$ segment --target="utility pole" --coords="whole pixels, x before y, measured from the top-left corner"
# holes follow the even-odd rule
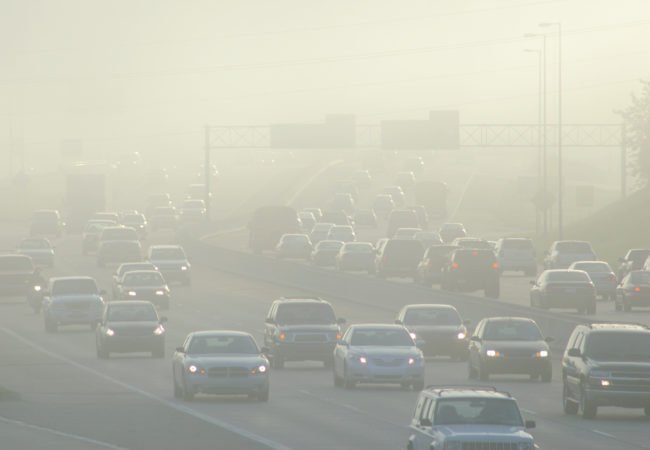
[[[211,164],[210,151],[211,151],[210,144],[210,128],[206,124],[205,129],[204,168],[204,179],[205,195],[204,193],[206,212],[206,218],[207,222],[211,222],[211,192],[210,185],[211,173],[210,168]]]
[[[543,110],[543,59],[542,61],[543,54],[542,50],[536,49],[525,49],[524,52],[535,53],[538,58],[538,120],[537,139],[538,143],[537,160],[537,189],[538,195],[543,189],[543,166],[545,162],[543,159],[543,147],[542,132],[543,128],[542,124]],[[541,227],[540,224],[540,220],[545,214],[545,209],[536,204],[536,235],[539,236]],[[546,227],[544,227],[544,233],[546,233]]]

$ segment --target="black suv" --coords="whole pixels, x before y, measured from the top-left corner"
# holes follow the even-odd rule
[[[337,319],[331,304],[319,298],[283,298],[273,301],[265,321],[265,327],[264,342],[269,351],[273,368],[283,368],[285,361],[322,361],[326,367],[331,367],[333,359],[333,352],[337,342],[341,337],[341,325],[345,323],[345,319]]]
[[[498,298],[500,294],[500,274],[499,265],[493,251],[488,249],[457,249],[450,253],[448,261],[442,268],[441,287],[443,290],[456,291],[470,291],[483,290],[486,296],[492,298]]]
[[[628,408],[643,408],[646,416],[650,416],[650,330],[646,325],[605,323],[596,323],[589,325],[578,325],[573,332],[567,344],[562,361],[563,389],[563,411],[568,414],[577,414],[580,410],[584,418],[591,419],[596,417],[598,406],[614,406]]]
[[[10,254],[0,255],[0,296],[26,296],[28,302],[35,312],[39,312],[41,308],[42,295],[41,291],[43,287],[44,280],[41,276],[38,268],[35,267],[31,258],[25,255]]]

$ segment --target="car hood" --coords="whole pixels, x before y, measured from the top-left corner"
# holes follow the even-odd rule
[[[325,331],[330,332],[337,332],[341,329],[338,325],[334,324],[318,324],[316,325],[280,325],[279,329],[284,332],[321,332]]]
[[[513,440],[514,441],[533,441],[532,436],[521,426],[485,425],[446,425],[436,427],[438,432],[449,438],[461,440],[468,440],[478,442],[500,442]]]
[[[607,361],[605,362],[595,361],[591,360],[591,370],[608,371],[624,371],[629,370],[642,372],[646,372],[650,375],[650,361],[646,362],[627,362]]]
[[[267,364],[268,362],[266,358],[260,355],[242,354],[228,354],[226,355],[199,355],[195,356],[189,355],[186,361],[189,364],[195,364],[204,368],[219,367],[227,367],[233,365],[251,367],[255,367],[256,365]]]
[[[108,321],[106,324],[107,327],[114,330],[133,329],[150,329],[152,332],[160,325],[158,321]]]
[[[421,351],[414,347],[405,347],[373,346],[350,346],[351,353],[357,354],[361,354],[369,356],[401,356],[405,357],[419,355]]]
[[[460,325],[415,325],[411,326],[407,325],[406,326],[409,330],[416,333],[445,334],[454,334],[463,331],[465,331],[464,326]]]
[[[53,302],[81,301],[95,301],[99,302],[103,300],[101,296],[97,294],[64,294],[60,295],[52,295],[49,299]]]

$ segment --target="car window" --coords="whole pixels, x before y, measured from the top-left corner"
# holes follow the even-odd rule
[[[131,304],[133,305],[112,305],[107,308],[107,320],[114,322],[147,321],[157,321],[158,317],[155,308],[151,305]]]
[[[5,271],[17,270],[22,271],[29,271],[33,270],[33,265],[32,261],[29,257],[23,256],[7,256],[3,257],[0,257],[0,270]]]
[[[589,273],[608,273],[612,271],[609,265],[605,262],[584,262],[582,263],[574,263],[571,267],[575,270],[581,270],[585,271]]]
[[[20,244],[20,248],[25,250],[36,249],[48,249],[52,247],[49,242],[45,240],[39,239],[29,239],[21,242]]]
[[[248,336],[208,335],[209,336],[194,336],[189,345],[188,353],[193,355],[236,354],[257,354],[259,351],[256,344],[252,338]]]
[[[153,271],[146,272],[128,272],[125,274],[123,284],[130,286],[158,286],[164,284],[164,281],[160,273]]]
[[[503,249],[512,249],[521,250],[519,249],[526,250],[533,249],[533,245],[531,241],[526,239],[504,239],[499,246]]]
[[[326,303],[287,303],[278,305],[278,307],[275,319],[278,325],[309,324],[332,324],[336,322],[334,311],[330,305]]]
[[[650,284],[650,272],[646,271],[634,271],[636,272],[631,272],[629,276],[630,281],[634,284]]]
[[[413,346],[414,344],[412,339],[406,330],[402,329],[355,329],[351,338],[351,345],[356,346]]]
[[[554,271],[552,272],[548,272],[546,276],[546,280],[552,282],[589,282],[590,279],[586,273],[579,271]]]
[[[523,421],[517,405],[513,400],[507,399],[485,398],[458,398],[456,399],[442,399],[437,401],[434,425],[479,425],[483,424],[488,425],[523,426]]]
[[[455,310],[446,308],[409,308],[406,312],[404,319],[404,324],[412,326],[425,325],[460,325],[461,321],[459,314]]]
[[[53,283],[51,295],[67,295],[80,294],[84,295],[97,294],[98,292],[97,286],[94,279],[90,279],[81,278],[79,279],[67,279],[57,280]]]
[[[584,354],[593,359],[601,361],[639,361],[650,362],[650,333],[645,332],[641,333],[625,332],[596,332],[590,334],[586,342]]]
[[[483,339],[488,340],[502,341],[507,340],[515,340],[534,341],[543,339],[540,330],[534,322],[528,321],[510,320],[508,321],[488,321],[485,328]]]
[[[420,413],[418,419],[421,424],[423,419],[427,419],[430,420],[431,418],[431,409],[432,401],[431,399],[427,397],[424,401],[420,410]]]
[[[591,253],[592,251],[591,245],[587,242],[558,242],[556,245],[556,250],[560,252],[573,253]]]
[[[150,258],[156,260],[182,260],[186,259],[185,253],[182,249],[178,248],[155,248],[151,249]]]

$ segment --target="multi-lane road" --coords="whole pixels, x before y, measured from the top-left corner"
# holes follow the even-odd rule
[[[257,257],[244,252],[217,251],[209,247],[216,241],[236,242],[237,233],[213,237],[209,243],[188,243],[195,268],[192,288],[172,286],[172,307],[167,314],[167,357],[162,360],[139,355],[117,356],[102,361],[95,356],[94,335],[87,327],[62,328],[58,334],[45,334],[41,317],[34,315],[22,300],[2,299],[0,314],[0,450],[9,449],[263,449],[404,449],[417,393],[393,387],[362,386],[352,391],[333,388],[331,372],[314,363],[288,363],[285,369],[271,372],[271,396],[268,404],[235,397],[199,397],[190,404],[173,398],[170,356],[188,332],[203,329],[238,329],[250,332],[261,342],[264,316],[272,299],[285,295],[320,295],[331,301],[338,315],[352,322],[390,322],[404,304],[423,301],[453,303],[473,324],[486,315],[529,315],[537,319],[545,334],[556,336],[558,348],[581,316],[531,310],[510,299],[496,301],[464,295],[454,295],[398,282],[380,280],[362,275],[316,270],[302,264]],[[617,449],[650,448],[647,439],[648,419],[637,410],[602,409],[594,422],[562,414],[558,351],[553,355],[554,375],[553,383],[530,382],[527,377],[493,377],[490,383],[515,395],[527,418],[537,420],[537,428],[532,432],[542,449]],[[69,235],[58,240],[56,274],[86,274],[95,276],[102,288],[109,289],[111,269],[97,269],[93,256],[81,256],[79,236]],[[427,384],[467,384],[466,364],[442,359],[427,360]],[[317,181],[306,177],[297,184],[311,183],[294,202],[318,204],[323,193]],[[0,233],[0,247],[9,249],[25,234],[21,228],[5,226]],[[159,233],[150,237],[153,242],[170,242],[176,238],[172,234]]]

